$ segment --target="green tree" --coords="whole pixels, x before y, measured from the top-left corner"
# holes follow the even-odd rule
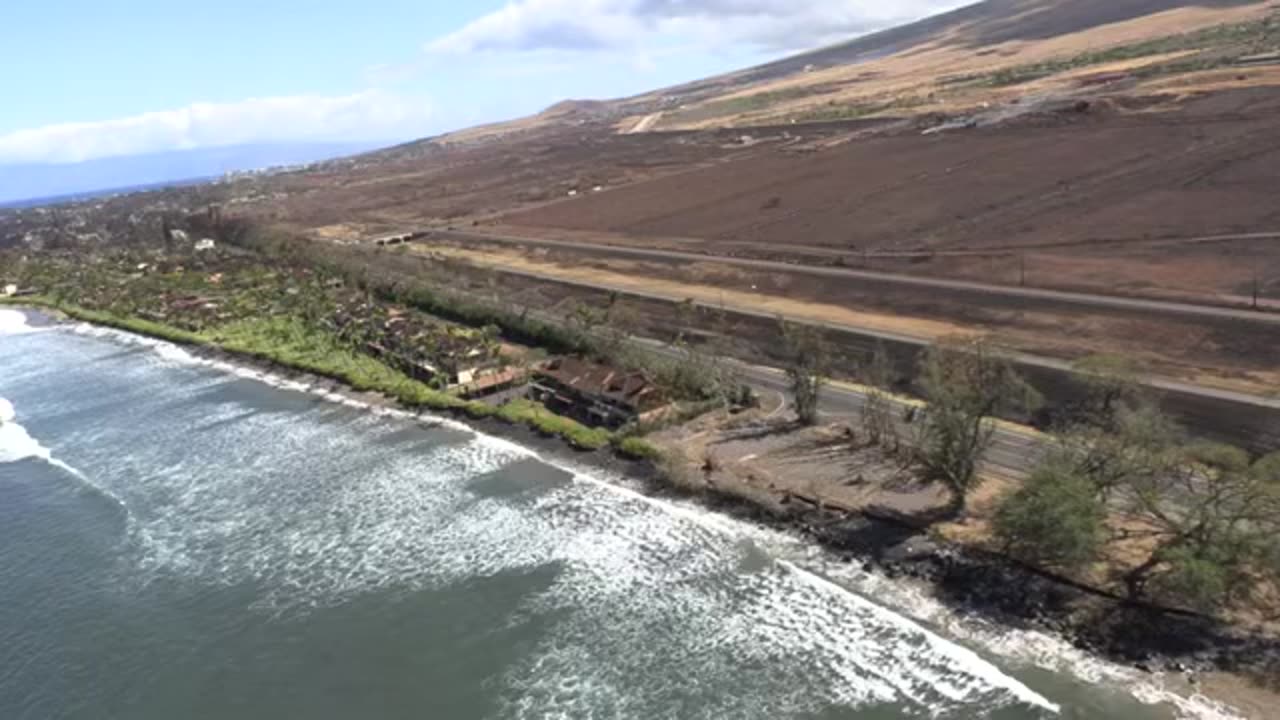
[[[1070,457],[1055,453],[1038,466],[1024,485],[1002,502],[994,521],[994,532],[1012,555],[1037,565],[1076,569],[1094,561],[1106,536],[1105,523],[1106,509],[1095,485]]]
[[[829,360],[826,342],[821,330],[812,326],[780,320],[786,371],[793,403],[799,423],[809,426],[815,425],[819,418],[821,388],[824,384]]]
[[[1113,497],[1126,513],[1139,520],[1144,527],[1138,534],[1146,537],[1152,548],[1149,557],[1126,573],[1125,580],[1130,596],[1154,595],[1209,610],[1238,598],[1248,587],[1251,573],[1270,573],[1276,569],[1271,562],[1275,535],[1280,529],[1280,452],[1252,462],[1248,454],[1238,448],[1212,443],[1198,443],[1169,452],[1167,464],[1152,473],[1132,476]]]
[[[1211,612],[1217,609],[1246,579],[1241,565],[1234,560],[1227,548],[1214,545],[1194,548],[1186,546],[1175,547],[1157,554],[1163,565],[1163,571],[1155,576],[1152,582],[1154,594],[1201,611]]]
[[[927,480],[945,484],[952,493],[952,511],[958,515],[966,510],[968,496],[979,480],[978,468],[994,437],[995,429],[993,418],[1000,413],[1027,413],[1039,404],[1039,396],[1017,373],[1010,362],[984,338],[945,341],[929,348],[922,359],[919,382],[928,404],[917,430],[916,447],[917,459]]]
[[[1117,405],[1103,425],[1085,424],[1075,425],[1058,437],[1058,451],[1071,455],[1079,472],[1087,476],[1101,493],[1108,494],[1140,478],[1149,478],[1164,471],[1175,463],[1174,456],[1183,439],[1183,431],[1166,415],[1153,405],[1144,405],[1134,408]]]

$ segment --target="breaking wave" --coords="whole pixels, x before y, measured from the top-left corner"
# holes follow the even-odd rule
[[[30,435],[26,428],[17,422],[17,416],[13,403],[0,396],[0,463],[10,463],[35,458],[66,471],[79,478],[84,477],[79,471],[67,464],[53,457],[51,451]]]
[[[22,311],[6,308],[0,308],[0,336],[24,334],[38,331],[42,329],[31,327],[28,323],[28,318]]]

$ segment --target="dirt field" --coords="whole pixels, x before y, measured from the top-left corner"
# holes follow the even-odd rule
[[[239,213],[262,217],[331,239],[334,231],[352,241],[387,232],[401,232],[434,223],[465,223],[497,213],[581,195],[709,165],[741,155],[745,149],[732,141],[739,134],[695,133],[616,135],[609,125],[589,124],[545,128],[471,142],[427,140],[365,156],[326,164],[315,170],[234,184],[225,192],[245,199],[228,203]]]
[[[1280,295],[1280,243],[1249,245],[1233,260],[1234,248],[1163,245],[1155,252],[1131,253],[1127,245],[1157,239],[1280,231],[1280,126],[1280,89],[1254,88],[1211,95],[1169,112],[1137,112],[1136,101],[1025,119],[1008,126],[922,136],[915,132],[862,140],[807,155],[774,148],[712,167],[504,216],[503,224],[613,233],[642,242],[648,237],[681,238],[708,251],[735,254],[754,248],[777,257],[791,245],[836,248],[854,257],[866,250],[999,250],[1015,255],[1033,252],[1032,271],[1057,284],[1160,289],[1237,294],[1249,291],[1255,271],[1262,270],[1266,293]],[[982,262],[947,261],[947,273],[1009,277],[1009,268],[989,268]],[[1099,262],[1107,263],[1107,274],[1097,277]]]

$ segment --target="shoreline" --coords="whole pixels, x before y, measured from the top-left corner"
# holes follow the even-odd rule
[[[413,408],[382,392],[357,390],[339,378],[293,367],[266,358],[201,343],[192,344],[81,319],[60,310],[18,303],[0,305],[24,313],[32,327],[49,327],[74,321],[171,343],[212,366],[225,365],[262,373],[273,379],[306,385],[306,392],[341,397],[370,410],[396,410],[418,422],[448,421],[523,447],[571,472],[597,470],[616,476],[651,499],[691,502],[711,512],[789,535],[830,555],[833,560],[878,572],[886,579],[923,587],[930,598],[961,621],[990,622],[1003,629],[1040,632],[1097,659],[1150,674],[1196,674],[1202,681],[1183,683],[1185,692],[1167,691],[1185,697],[1200,695],[1228,704],[1234,710],[1271,708],[1280,700],[1280,691],[1256,686],[1250,677],[1265,677],[1280,665],[1280,640],[1250,637],[1196,616],[1182,616],[1121,602],[1022,566],[1000,556],[930,539],[926,531],[889,518],[867,513],[837,513],[796,503],[767,502],[732,492],[733,488],[683,486],[668,479],[652,462],[621,457],[611,446],[590,450],[572,448],[568,440],[493,416],[473,417],[458,409]],[[1083,597],[1092,612],[1081,614],[1079,604]]]

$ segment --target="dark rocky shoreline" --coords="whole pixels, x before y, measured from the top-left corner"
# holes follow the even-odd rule
[[[919,528],[891,518],[865,514],[842,515],[795,503],[770,507],[715,488],[700,493],[677,490],[650,471],[646,480],[654,494],[697,497],[710,509],[805,537],[845,560],[896,578],[924,583],[935,598],[957,614],[1006,626],[1035,630],[1064,639],[1078,649],[1111,662],[1149,672],[1201,673],[1218,672],[1255,678],[1280,678],[1280,638],[1258,634],[1197,614],[1126,601],[1025,566],[1000,555],[933,540]]]

